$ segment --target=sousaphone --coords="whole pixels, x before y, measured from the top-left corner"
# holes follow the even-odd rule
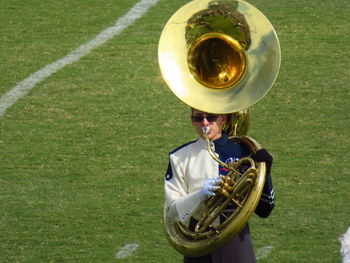
[[[202,111],[219,114],[235,114],[245,112],[267,94],[277,77],[281,58],[278,38],[273,27],[266,17],[257,9],[245,1],[223,0],[193,0],[178,10],[169,20],[165,26],[161,35],[158,50],[159,63],[162,76],[169,89],[183,102],[191,107]],[[171,217],[164,210],[164,226],[169,241],[177,251],[188,256],[197,256],[206,254],[226,243],[243,228],[254,211],[260,198],[265,179],[265,163],[256,163],[248,156],[227,167],[230,171],[226,184],[217,195],[209,199],[203,206],[198,208],[195,216],[199,223],[192,229]],[[237,134],[237,124],[232,139],[239,140],[248,145],[253,153],[262,147],[250,137]],[[222,223],[216,223],[229,203],[236,205],[236,210]],[[216,154],[212,151],[208,140],[208,151],[215,160]],[[244,173],[239,171],[241,165],[250,167]]]

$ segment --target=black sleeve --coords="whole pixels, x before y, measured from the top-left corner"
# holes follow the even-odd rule
[[[256,208],[255,212],[259,217],[266,218],[270,215],[275,205],[274,191],[273,189],[272,180],[270,174],[267,174],[265,183],[260,200]]]
[[[272,156],[264,149],[259,149],[252,157],[253,159],[258,162],[265,162],[266,164],[266,178],[265,183],[260,200],[255,211],[255,212],[259,217],[266,218],[270,215],[275,205],[274,191],[273,188],[272,181],[270,173],[273,160]]]

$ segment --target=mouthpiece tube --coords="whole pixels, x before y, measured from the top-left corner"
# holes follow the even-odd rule
[[[202,128],[202,131],[204,135],[208,135],[210,131],[210,127],[208,126],[206,126]]]

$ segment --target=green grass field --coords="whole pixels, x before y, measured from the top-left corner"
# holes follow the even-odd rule
[[[157,60],[157,45],[162,28],[171,15],[188,0],[172,1],[161,0],[142,17],[120,34],[71,65],[67,66],[38,84],[23,98],[19,99],[0,119],[0,262],[156,262],[181,262],[181,257],[168,243],[162,229],[163,195],[163,177],[166,169],[168,152],[184,142],[195,138],[195,133],[189,123],[189,108],[179,101],[162,83]],[[249,133],[275,156],[272,172],[276,195],[276,208],[268,219],[251,218],[250,223],[259,263],[341,262],[339,239],[350,225],[350,168],[348,154],[350,144],[349,55],[349,20],[350,6],[347,0],[279,1],[256,0],[250,2],[262,11],[270,20],[278,33],[282,50],[282,65],[278,79],[269,94],[252,108],[252,125]],[[138,0],[18,1],[0,0],[0,95],[4,94],[31,74],[66,55],[93,38],[104,29],[111,26],[135,4]],[[117,258],[118,251],[127,244],[137,244],[138,248],[129,257]],[[258,254],[268,248],[268,255]]]

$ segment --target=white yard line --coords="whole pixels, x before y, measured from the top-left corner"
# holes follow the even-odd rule
[[[272,251],[274,247],[272,246],[265,246],[260,248],[259,248],[256,253],[256,259],[262,259],[267,257]]]
[[[137,244],[133,243],[131,244],[127,244],[118,251],[116,255],[116,258],[125,258],[131,256],[131,254],[140,246]]]
[[[347,231],[340,237],[341,247],[340,251],[342,258],[342,263],[350,263],[350,226]]]
[[[6,93],[0,97],[0,118],[3,116],[7,109],[11,107],[17,100],[23,97],[37,84],[58,71],[67,65],[71,64],[78,61],[92,50],[105,43],[121,32],[145,14],[149,8],[156,4],[160,0],[142,0],[134,5],[127,13],[116,21],[115,25],[104,30],[93,39],[74,50],[66,56],[48,65],[34,73],[19,83]]]

